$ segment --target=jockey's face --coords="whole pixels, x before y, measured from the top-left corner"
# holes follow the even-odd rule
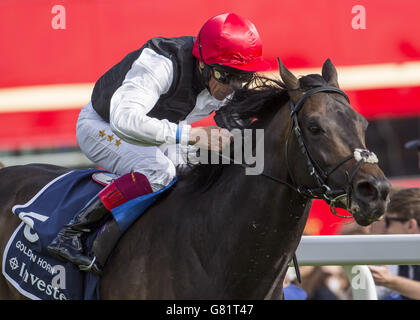
[[[244,83],[249,82],[253,75],[252,73],[247,73],[243,75],[238,76],[234,75],[230,75],[226,72],[212,68],[211,70],[211,74],[208,85],[210,90],[211,95],[218,100],[223,100],[229,95],[235,91],[243,87]],[[200,69],[204,68],[204,64],[200,61]],[[217,75],[220,78],[216,78]]]
[[[211,95],[218,100],[222,100],[224,99],[234,91],[234,89],[230,83],[226,84],[223,84],[215,80],[213,76],[211,76],[209,82],[209,87]]]

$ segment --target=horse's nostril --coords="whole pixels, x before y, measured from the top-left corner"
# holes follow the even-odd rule
[[[359,194],[359,195],[368,200],[371,201],[377,200],[379,196],[379,193],[377,187],[373,184],[367,181],[362,182],[358,183],[357,187],[357,191]]]
[[[387,180],[381,180],[378,184],[379,195],[381,200],[387,200],[389,194],[391,190],[391,185],[389,181]]]

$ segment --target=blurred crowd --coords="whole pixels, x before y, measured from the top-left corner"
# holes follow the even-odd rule
[[[302,282],[298,283],[294,268],[290,266],[284,281],[284,297],[288,300],[349,300],[353,299],[351,286],[344,270],[341,266],[299,266]],[[407,188],[400,186],[393,186],[390,196],[390,201],[386,212],[381,220],[377,221],[366,227],[359,226],[354,222],[344,224],[340,234],[345,235],[392,234],[420,234],[420,188]],[[420,300],[420,265],[391,265],[387,266],[368,266],[376,286],[377,295],[379,300]],[[420,170],[420,139],[406,143],[406,148],[417,150]]]

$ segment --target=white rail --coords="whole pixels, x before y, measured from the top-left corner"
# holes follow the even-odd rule
[[[349,279],[355,300],[376,300],[377,296],[374,281],[367,265],[411,265],[420,264],[420,234],[416,235],[359,235],[325,236],[303,236],[296,252],[299,265],[311,265],[315,266],[328,265],[342,265]]]

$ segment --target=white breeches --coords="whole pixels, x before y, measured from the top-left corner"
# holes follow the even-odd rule
[[[123,175],[132,171],[144,174],[148,179],[152,187],[153,191],[157,191],[170,183],[176,175],[176,166],[180,164],[185,164],[187,160],[187,151],[194,152],[191,148],[178,145],[167,145],[155,146],[135,145],[127,142],[121,139],[112,132],[110,125],[99,116],[93,108],[91,102],[81,109],[77,123],[76,135],[78,143],[82,152],[86,155],[88,159],[106,170],[119,175]]]

